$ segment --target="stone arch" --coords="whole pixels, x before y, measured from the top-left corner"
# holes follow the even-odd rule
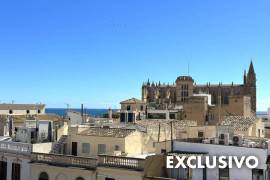
[[[49,180],[49,175],[46,171],[42,171],[38,176],[38,180]]]
[[[67,178],[65,174],[61,173],[59,173],[56,177],[56,179],[54,180],[67,180]]]
[[[80,176],[81,177],[77,177],[76,180],[86,180],[84,178]]]

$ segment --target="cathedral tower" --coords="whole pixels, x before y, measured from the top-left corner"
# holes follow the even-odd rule
[[[176,80],[176,98],[177,104],[182,104],[187,101],[188,97],[193,96],[193,86],[194,80],[189,76],[179,76]]]
[[[250,95],[251,97],[251,108],[254,113],[256,113],[256,74],[254,68],[252,60],[249,67],[248,73],[246,77],[246,83],[244,83],[246,91],[246,93]]]

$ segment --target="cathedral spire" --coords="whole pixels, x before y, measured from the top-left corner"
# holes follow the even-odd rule
[[[248,74],[251,75],[251,74],[255,74],[253,63],[252,59],[249,67],[249,69]]]
[[[252,59],[251,61],[248,72],[246,79],[246,82],[245,87],[246,85],[246,90],[247,94],[251,96],[251,108],[254,113],[256,112],[256,75],[253,64]]]
[[[147,86],[150,86],[150,81],[148,77]]]
[[[247,80],[246,80],[248,85],[251,86],[256,86],[256,75],[253,64],[252,59],[251,61],[248,72],[247,76]]]
[[[244,70],[243,82],[245,86],[246,83],[247,75],[246,74],[246,70]]]

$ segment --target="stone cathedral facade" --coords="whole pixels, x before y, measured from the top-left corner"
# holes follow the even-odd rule
[[[174,109],[179,106],[183,107],[186,115],[184,116],[187,118],[198,118],[193,114],[203,113],[202,121],[207,120],[213,118],[216,122],[221,121],[222,117],[228,115],[239,115],[248,116],[251,114],[255,114],[256,110],[256,75],[253,64],[251,61],[248,72],[245,71],[243,77],[243,84],[221,84],[223,83],[216,84],[212,84],[208,83],[204,85],[197,85],[194,81],[192,77],[188,76],[179,76],[176,80],[174,84],[168,84],[154,83],[147,82],[142,84],[142,99],[149,107],[153,107],[156,109]],[[201,113],[194,109],[205,109]]]

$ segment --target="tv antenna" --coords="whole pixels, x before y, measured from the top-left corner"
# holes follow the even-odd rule
[[[188,60],[187,71],[188,69],[188,75],[189,77],[190,66],[189,68],[190,65]]]

